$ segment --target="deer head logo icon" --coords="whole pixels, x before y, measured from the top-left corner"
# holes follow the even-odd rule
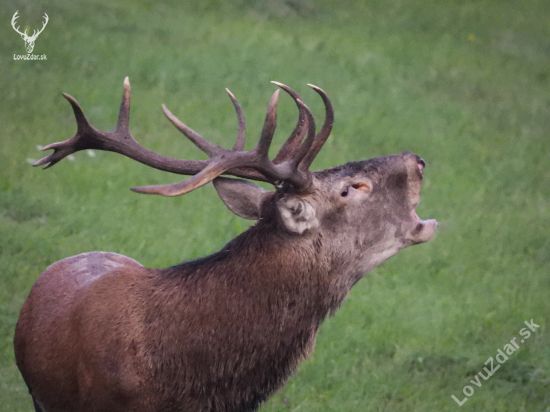
[[[36,40],[39,34],[43,31],[47,24],[49,20],[48,14],[44,13],[44,17],[45,21],[44,21],[43,26],[39,31],[35,30],[33,31],[33,35],[29,36],[26,34],[28,29],[25,30],[25,32],[21,32],[17,26],[16,28],[16,20],[19,16],[18,15],[18,11],[16,11],[13,16],[12,21],[12,26],[17,33],[19,33],[25,42],[25,46],[28,54],[32,53]]]

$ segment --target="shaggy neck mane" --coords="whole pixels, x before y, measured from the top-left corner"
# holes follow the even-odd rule
[[[301,235],[290,235],[272,229],[276,222],[269,221],[259,223],[241,234],[223,247],[220,251],[208,256],[173,266],[159,271],[162,279],[171,278],[174,283],[164,284],[159,282],[159,287],[180,289],[176,299],[182,299],[181,293],[186,295],[206,291],[234,295],[235,300],[263,300],[266,295],[272,296],[271,302],[264,302],[274,306],[297,305],[322,321],[330,311],[331,315],[340,305],[350,288],[341,289],[340,283],[345,267],[330,254],[324,252],[325,243],[321,233]]]

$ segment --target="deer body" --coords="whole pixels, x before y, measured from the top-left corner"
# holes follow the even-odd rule
[[[114,267],[110,263],[121,256],[94,252],[73,257],[53,265],[42,276],[26,304],[28,319],[22,316],[19,329],[29,322],[43,329],[33,330],[33,337],[41,343],[25,353],[26,363],[39,370],[41,364],[55,370],[53,376],[39,378],[52,382],[52,387],[39,387],[29,376],[28,385],[44,390],[32,394],[55,410],[75,410],[73,405],[83,404],[82,410],[139,410],[166,411],[253,410],[275,390],[279,388],[302,360],[312,351],[317,328],[326,312],[309,294],[316,289],[316,299],[326,294],[326,279],[320,279],[318,285],[307,284],[309,279],[294,280],[291,275],[308,275],[293,271],[291,267],[236,267],[237,262],[223,251],[198,266],[194,262],[162,270],[140,268],[133,262]],[[60,278],[61,272],[71,284],[60,285],[58,296],[40,292],[41,285],[50,292],[51,283]],[[86,267],[89,280],[79,284],[67,276]],[[59,311],[60,301],[68,292],[71,303],[63,311]],[[78,356],[68,356],[67,345],[78,351]],[[65,337],[70,344],[58,345],[60,336]],[[67,403],[70,407],[55,409],[59,402]],[[50,301],[51,313],[43,313]],[[66,365],[67,359],[75,359],[74,365]],[[54,325],[50,322],[53,313],[57,321]],[[97,393],[109,394],[98,399]],[[56,367],[52,368],[51,361],[56,359]],[[156,301],[154,308],[146,302]],[[56,331],[55,337],[50,333],[53,327]],[[52,378],[58,371],[58,380]],[[32,306],[40,309],[33,313]]]
[[[214,182],[220,196],[233,212],[259,222],[213,255],[164,269],[147,269],[132,259],[112,253],[95,252],[78,255],[53,264],[39,277],[22,309],[15,336],[15,348],[17,363],[33,397],[37,411],[52,412],[148,411],[229,412],[252,411],[284,384],[300,363],[311,354],[320,323],[341,305],[353,285],[367,272],[406,246],[428,240],[433,233],[435,221],[419,221],[416,212],[424,162],[412,152],[357,162],[305,175],[304,179],[271,192],[245,181],[217,177]],[[239,174],[252,172],[240,169]]]

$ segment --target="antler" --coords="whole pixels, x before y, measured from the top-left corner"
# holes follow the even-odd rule
[[[11,23],[14,30],[22,36],[27,36],[26,33],[27,29],[23,34],[20,30],[19,32],[19,25],[16,29],[15,23],[16,25],[16,20],[19,16],[18,15],[18,9],[14,14],[12,18],[12,19]]]
[[[35,30],[33,31],[33,35],[29,36],[26,34],[28,29],[23,32],[23,33],[19,31],[19,25],[16,29],[16,26],[15,28],[16,20],[19,16],[18,15],[18,9],[14,14],[12,18],[12,26],[14,30],[22,36],[31,41],[36,39],[41,32],[43,31],[47,24],[49,20],[48,14],[44,13],[45,22],[44,20],[43,26],[38,32]]]
[[[36,40],[36,39],[41,32],[43,31],[47,24],[49,20],[49,18],[47,14],[45,12],[44,15],[45,20],[43,24],[43,27],[38,31],[34,30],[33,33],[32,37],[31,35],[30,38],[32,40]]]
[[[46,145],[43,150],[54,149],[53,153],[36,162],[34,166],[45,165],[45,169],[52,166],[68,155],[77,151],[88,149],[104,150],[119,153],[152,167],[174,173],[193,176],[181,182],[173,184],[132,188],[135,192],[168,196],[175,196],[187,193],[209,182],[223,174],[272,183],[278,185],[285,182],[301,192],[307,192],[311,184],[311,173],[308,168],[330,133],[334,117],[332,106],[325,92],[315,86],[309,85],[323,98],[326,108],[326,119],[319,133],[315,136],[315,121],[309,109],[294,90],[280,83],[273,82],[288,93],[295,101],[299,110],[298,124],[273,161],[269,160],[268,153],[276,126],[276,114],[279,90],[274,93],[270,101],[261,135],[256,147],[248,151],[243,151],[245,142],[245,121],[241,106],[231,92],[227,90],[237,113],[239,127],[235,144],[232,150],[222,148],[210,142],[182,122],[163,105],[162,110],[175,127],[188,137],[194,144],[209,156],[210,160],[183,160],[160,155],[145,148],[135,141],[129,130],[130,86],[127,76],[124,81],[124,91],[116,129],[112,132],[104,132],[96,129],[89,123],[77,101],[69,95],[62,94],[70,103],[75,114],[77,125],[77,134],[66,141]]]

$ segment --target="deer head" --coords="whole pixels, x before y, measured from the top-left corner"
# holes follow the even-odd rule
[[[32,36],[29,36],[26,34],[28,29],[25,30],[25,32],[21,32],[18,27],[15,26],[16,20],[19,16],[18,15],[18,11],[16,11],[13,16],[11,21],[13,29],[18,33],[19,33],[25,42],[25,47],[28,54],[32,53],[36,40],[39,35],[44,29],[48,23],[49,19],[48,15],[44,12],[44,22],[42,28],[39,30],[34,30]]]

